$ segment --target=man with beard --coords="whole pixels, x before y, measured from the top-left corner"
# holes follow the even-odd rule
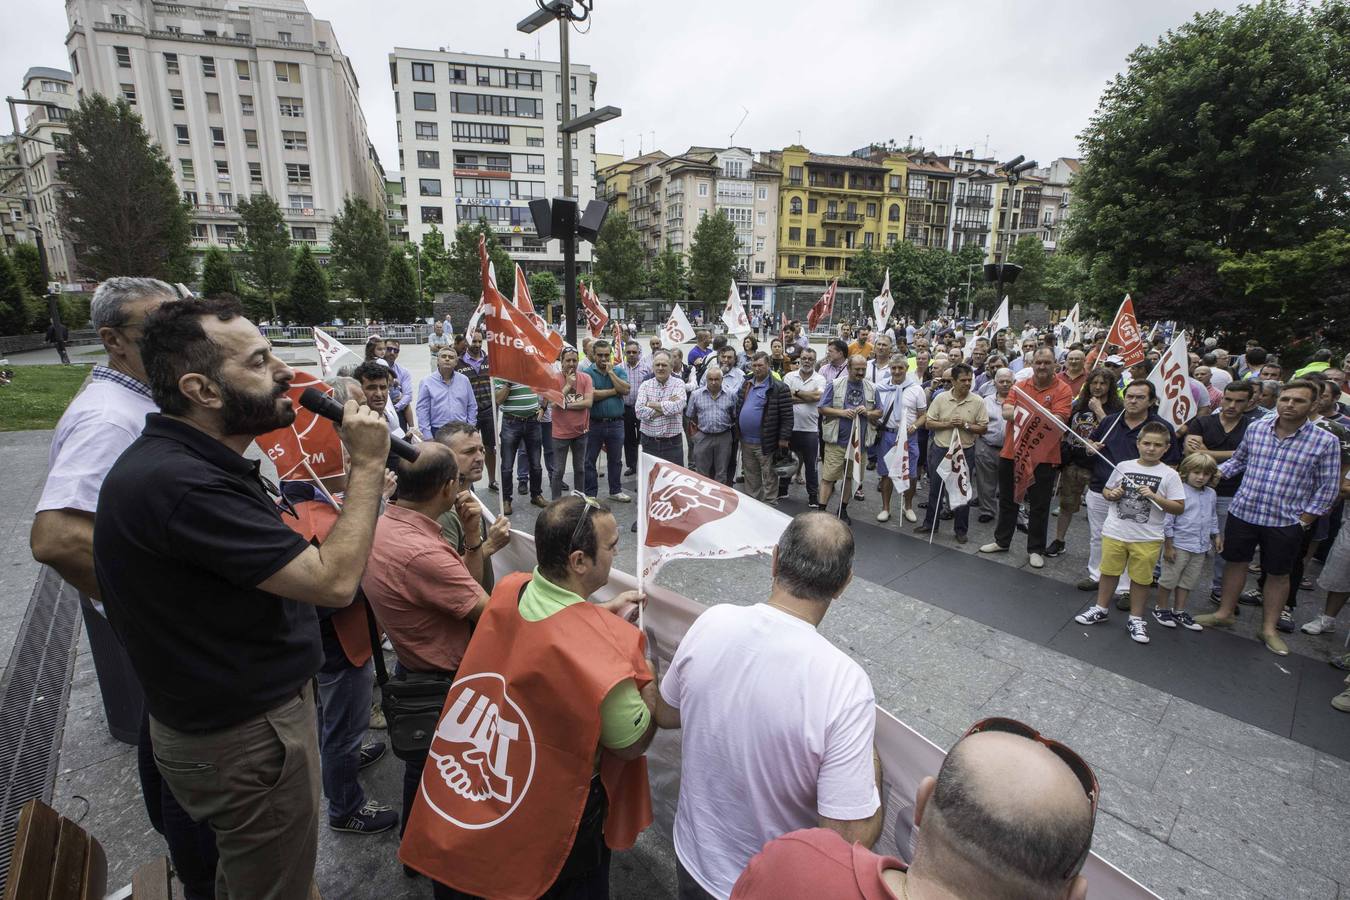
[[[219,853],[217,888],[236,896],[282,900],[310,895],[316,858],[320,771],[312,681],[324,658],[313,606],[343,607],[351,603],[370,552],[389,445],[389,432],[381,416],[349,399],[340,431],[351,461],[345,504],[321,549],[284,525],[270,486],[243,452],[258,435],[293,423],[296,414],[286,393],[294,375],[233,300],[189,299],[163,305],[147,317],[140,347],[154,401],[162,413],[148,415],[145,430],[111,469],[102,488],[94,526],[94,569],[110,621],[124,645],[145,691],[157,767],[186,812],[215,831]]]
[[[450,448],[456,459],[459,487],[454,506],[436,518],[441,527],[441,536],[458,552],[473,578],[490,592],[494,583],[491,556],[509,541],[510,524],[506,516],[497,517],[489,528],[485,517],[475,516],[480,523],[477,534],[466,538],[461,511],[475,505],[481,510],[483,505],[472,489],[484,472],[486,452],[482,435],[475,425],[460,422],[444,426],[435,438],[438,442]],[[508,502],[505,512],[511,514]]]

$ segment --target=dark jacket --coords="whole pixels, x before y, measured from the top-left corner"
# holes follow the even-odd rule
[[[769,387],[763,412],[761,427],[761,446],[774,448],[780,442],[786,443],[790,441],[793,427],[793,407],[791,390],[780,380],[771,376],[768,379]],[[736,409],[738,421],[749,390],[753,384],[753,376],[748,376],[738,393]]]

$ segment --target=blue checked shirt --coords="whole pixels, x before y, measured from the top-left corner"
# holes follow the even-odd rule
[[[133,377],[104,365],[96,364],[91,371],[90,380],[110,382],[130,390],[147,398],[153,399],[149,386]]]
[[[1334,436],[1308,421],[1291,437],[1280,438],[1275,433],[1276,417],[1250,423],[1242,441],[1232,457],[1219,466],[1220,475],[1229,477],[1242,473],[1243,479],[1229,512],[1254,526],[1285,527],[1300,523],[1300,514],[1321,515],[1327,512],[1337,496],[1340,477],[1340,444]]]
[[[724,432],[731,428],[736,420],[737,395],[727,390],[724,386],[715,398],[706,387],[700,387],[691,394],[688,403],[687,415],[696,422],[699,431],[709,434],[716,434]]]

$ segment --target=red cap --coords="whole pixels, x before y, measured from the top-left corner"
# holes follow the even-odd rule
[[[827,897],[837,900],[895,900],[896,896],[884,883],[882,872],[886,869],[907,870],[907,865],[895,858],[876,854],[858,844],[848,844],[834,831],[822,827],[795,831],[771,841],[752,859],[734,887],[730,900],[816,900]]]

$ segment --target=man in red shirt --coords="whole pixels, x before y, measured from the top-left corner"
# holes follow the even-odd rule
[[[1068,385],[1056,377],[1053,351],[1042,347],[1032,355],[1033,377],[1013,386],[1002,408],[1003,418],[1011,424],[1000,455],[999,474],[999,513],[993,541],[980,547],[982,553],[1007,552],[1011,544],[1021,501],[1026,498],[1030,505],[1026,539],[1031,568],[1043,568],[1046,554],[1049,513],[1056,473],[1060,461],[1060,436],[1072,408],[1073,396]],[[1037,405],[1060,419],[1060,423],[1051,422],[1037,409]]]
[[[1089,373],[1086,367],[1086,354],[1080,349],[1073,349],[1068,351],[1064,359],[1065,367],[1056,377],[1068,385],[1072,393],[1072,397],[1076,398],[1086,380]]]
[[[835,832],[820,828],[797,830],[769,842],[748,864],[732,891],[731,900],[889,900],[939,898],[1037,897],[1082,900],[1087,896],[1087,882],[1080,872],[1090,849],[1095,813],[1096,776],[1069,748],[1052,749],[1038,739],[1004,731],[986,730],[966,735],[949,753],[936,779],[927,776],[917,789],[914,819],[917,835],[913,861],[908,867],[898,859],[873,853],[857,843],[849,844]],[[999,727],[997,719],[977,723],[974,729]]]

